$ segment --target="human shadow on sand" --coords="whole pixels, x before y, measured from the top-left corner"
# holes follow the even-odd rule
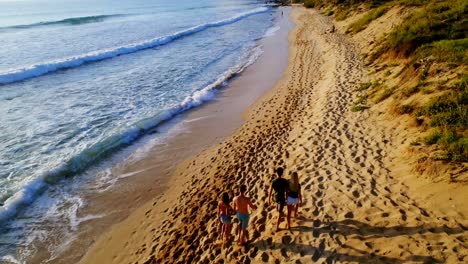
[[[336,261],[356,263],[384,263],[401,264],[410,262],[425,263],[442,263],[442,262],[430,256],[414,255],[403,259],[380,255],[362,250],[354,248],[348,246],[347,248],[352,249],[355,253],[339,253],[336,249],[331,251],[326,249],[324,239],[317,246],[297,243],[293,242],[289,244],[279,243],[274,242],[269,244],[266,240],[261,240],[250,244],[249,247],[256,247],[261,251],[267,249],[279,249],[284,259],[288,260],[290,255],[300,255],[305,263],[317,262],[321,259],[324,259],[325,263],[335,263]],[[277,259],[269,259],[272,257],[262,253],[261,258],[263,262],[268,263],[274,262],[277,263],[281,263],[281,260]],[[294,263],[302,263],[299,259]]]
[[[406,263],[410,262],[427,263],[442,263],[442,260],[438,260],[431,256],[415,255],[404,258],[398,258],[379,255],[377,251],[372,252],[363,250],[357,249],[345,244],[340,238],[342,236],[346,237],[350,236],[363,242],[368,239],[383,237],[392,237],[419,234],[434,233],[458,234],[467,231],[466,227],[462,226],[455,228],[449,227],[445,225],[441,226],[437,226],[433,224],[426,224],[414,226],[396,226],[384,227],[374,226],[352,219],[348,219],[341,221],[332,221],[324,223],[317,219],[306,222],[312,222],[312,226],[298,226],[291,228],[290,232],[312,232],[313,237],[318,240],[322,234],[329,235],[340,247],[349,249],[355,253],[340,253],[335,249],[331,251],[326,250],[325,239],[321,239],[316,245],[299,244],[294,242],[292,237],[287,232],[282,234],[282,243],[274,243],[271,238],[264,240],[259,240],[249,245],[252,247],[257,246],[259,250],[272,249],[280,249],[281,255],[288,260],[288,252],[299,254],[303,257],[309,255],[314,262],[324,258],[327,263],[331,263],[337,261],[344,261],[362,263]],[[267,262],[271,261],[265,253],[261,259]],[[369,243],[364,243],[369,247]]]
[[[338,233],[345,236],[354,235],[360,236],[364,238],[395,237],[395,236],[410,235],[431,233],[433,234],[444,233],[449,235],[462,233],[468,230],[468,228],[461,225],[458,227],[449,227],[445,225],[439,226],[434,224],[426,223],[421,225],[409,226],[400,226],[402,225],[394,226],[373,226],[366,223],[351,219],[347,219],[340,221],[332,221],[323,225],[319,220],[315,220],[313,226],[318,228],[312,230],[312,232],[327,233],[331,235]],[[303,227],[309,229],[311,228]]]

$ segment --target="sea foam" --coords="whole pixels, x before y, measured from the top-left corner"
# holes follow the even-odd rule
[[[121,55],[133,53],[142,50],[164,45],[178,39],[207,29],[211,27],[218,27],[234,23],[240,20],[250,16],[268,11],[270,9],[266,7],[259,7],[247,12],[241,13],[230,18],[214,22],[206,23],[182,30],[166,36],[158,37],[144,41],[123,46],[100,50],[83,54],[31,65],[6,71],[0,72],[0,85],[16,82],[36,77],[60,70],[77,67],[87,63],[99,61],[112,58]]]
[[[241,72],[247,67],[256,61],[263,52],[260,47],[256,47],[238,64],[233,66],[222,74],[214,81],[198,90],[194,91],[191,95],[187,97],[179,104],[153,117],[142,120],[130,127],[91,146],[69,160],[57,168],[46,173],[32,180],[28,183],[18,192],[6,200],[4,206],[0,208],[0,221],[7,219],[15,215],[18,209],[33,202],[36,196],[41,193],[46,189],[48,184],[53,184],[65,177],[69,177],[82,172],[104,158],[129,145],[163,122],[168,120],[181,113],[201,105],[205,102],[212,100],[216,94],[218,89],[225,86],[226,82]]]

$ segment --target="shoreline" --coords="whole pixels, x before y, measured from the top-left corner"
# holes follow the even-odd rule
[[[72,242],[71,246],[51,260],[49,254],[39,252],[32,257],[31,262],[37,263],[48,259],[48,263],[68,263],[78,261],[92,244],[115,225],[125,219],[143,204],[149,201],[158,200],[172,180],[171,176],[179,163],[203,150],[215,145],[235,131],[243,122],[242,114],[246,108],[280,79],[283,72],[287,65],[287,48],[288,42],[286,37],[293,24],[286,16],[287,7],[283,18],[278,10],[274,13],[276,21],[272,27],[281,26],[273,35],[264,37],[257,42],[263,48],[263,54],[251,65],[238,75],[229,80],[228,87],[223,87],[216,91],[216,97],[196,108],[181,114],[157,128],[158,133],[164,134],[166,139],[157,144],[151,143],[153,137],[145,138],[131,148],[137,151],[141,148],[145,150],[140,158],[129,164],[119,165],[110,169],[113,177],[122,177],[110,190],[100,193],[84,193],[84,199],[93,203],[79,212],[80,215],[96,215],[105,214],[105,217],[87,220],[81,224],[77,238]],[[42,252],[47,252],[46,245],[39,244],[38,248],[43,248]],[[272,56],[276,53],[282,56]]]
[[[464,242],[468,240],[466,209],[460,208],[457,216],[451,215],[415,196],[413,187],[402,182],[408,177],[394,167],[395,146],[392,131],[381,127],[376,113],[354,113],[348,110],[354,98],[353,92],[364,77],[364,67],[355,45],[345,36],[331,30],[333,22],[315,10],[293,7],[292,16],[296,26],[289,36],[289,64],[280,81],[244,112],[245,122],[231,136],[179,165],[164,196],[139,208],[126,219],[100,238],[80,263],[190,263],[245,263],[292,262],[301,263],[338,261],[379,263],[440,262],[456,263],[467,259]],[[247,183],[249,195],[260,208],[252,212],[249,229],[250,239],[246,247],[241,247],[233,243],[223,246],[217,235],[216,203],[221,192],[228,191],[232,198],[239,183]],[[274,231],[277,214],[266,202],[274,170],[279,166],[286,167],[285,178],[297,171],[303,190],[304,204],[300,211],[300,217],[293,219],[291,230]]]

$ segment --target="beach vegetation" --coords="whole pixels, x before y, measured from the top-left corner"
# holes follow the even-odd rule
[[[424,45],[417,49],[415,53],[416,54],[415,59],[417,60],[430,57],[433,61],[438,62],[446,62],[451,63],[457,65],[468,64],[468,53],[466,52],[468,49],[468,38],[462,38],[464,39],[446,40],[442,40],[427,44]]]
[[[422,8],[410,13],[408,17],[390,33],[389,37],[386,42],[385,49],[396,51],[405,56],[409,56],[420,47],[426,46],[425,52],[427,52],[433,49],[428,47],[435,47],[440,50],[446,48],[455,49],[464,43],[456,42],[452,43],[444,42],[437,44],[437,42],[444,40],[453,40],[466,38],[467,31],[465,26],[467,21],[465,13],[467,8],[467,2],[463,0],[457,0],[453,1],[430,1]]]
[[[330,16],[334,14],[334,10],[330,8],[328,9],[323,13],[325,14],[323,15]]]
[[[407,88],[402,91],[402,93],[405,97],[409,97],[414,94],[419,92],[420,90],[419,85],[415,85],[417,86],[412,86]]]
[[[454,161],[464,162],[468,161],[468,138],[466,133],[468,126],[468,75],[463,75],[459,83],[454,88],[439,96],[434,97],[420,108],[415,115],[428,118],[430,126],[436,128],[433,132],[425,138],[425,143],[429,145],[435,144],[439,145],[446,154],[447,160]]]
[[[353,103],[356,105],[362,104],[366,104],[368,97],[368,95],[367,94],[363,94],[363,95],[358,96],[357,100]]]
[[[371,82],[367,82],[363,83],[360,83],[358,89],[357,87],[356,91],[361,91],[366,90],[372,86],[374,84]]]
[[[450,127],[467,129],[468,125],[468,102],[467,75],[465,75],[457,86],[457,89],[448,91],[442,95],[433,98],[421,107],[417,114],[419,116],[425,115],[430,118],[429,124],[434,127]]]
[[[390,97],[393,93],[395,89],[396,88],[385,88],[379,93],[375,99],[375,103],[379,103]]]
[[[404,104],[397,107],[397,112],[400,114],[407,114],[412,113],[414,109],[414,105],[412,104]]]
[[[436,144],[441,137],[441,134],[439,130],[436,130],[432,132],[427,136],[426,136],[424,140],[425,144],[430,145]]]
[[[351,111],[355,112],[367,109],[369,100],[377,104],[394,95],[394,102],[388,105],[388,111],[403,115],[408,115],[413,119],[422,133],[430,131],[426,136],[422,136],[417,140],[436,153],[432,158],[452,162],[468,162],[468,99],[466,65],[468,61],[468,32],[466,28],[468,21],[468,2],[463,0],[318,0],[313,0],[313,7],[318,8],[325,5],[324,15],[333,10],[335,20],[344,20],[354,13],[366,12],[361,17],[348,26],[347,32],[356,33],[363,30],[393,7],[397,7],[403,18],[399,24],[392,25],[389,32],[376,42],[371,52],[365,56],[367,66],[375,65],[376,78],[384,79],[359,84],[355,91],[359,92],[366,91],[364,95],[359,95],[353,103]],[[399,101],[413,96],[416,98],[409,103]],[[388,65],[390,61],[399,61],[394,65]],[[392,88],[385,87],[387,83],[392,83]],[[385,65],[391,68],[381,66]]]
[[[461,162],[468,162],[468,138],[460,136],[459,134],[452,130],[443,130],[437,129],[429,134],[424,140],[425,144],[430,145],[436,144],[440,147],[443,152],[437,156],[437,159],[441,160]]]
[[[349,26],[348,31],[355,33],[359,32],[363,30],[374,20],[380,17],[386,13],[388,9],[388,8],[383,6],[376,9],[372,9],[364,16],[360,19],[353,23]]]
[[[353,112],[357,112],[362,111],[369,108],[368,106],[362,105],[355,105],[353,106],[352,106],[350,110]]]

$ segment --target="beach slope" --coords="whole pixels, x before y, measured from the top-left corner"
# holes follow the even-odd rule
[[[362,80],[364,71],[358,50],[346,37],[336,32],[330,19],[313,10],[295,7],[291,15],[297,26],[290,35],[289,64],[284,76],[274,88],[253,105],[246,114],[246,121],[233,135],[214,147],[181,164],[164,196],[142,207],[100,239],[81,263],[303,263],[336,261],[350,263],[462,263],[467,261],[468,222],[463,208],[454,207],[450,214],[444,214],[435,206],[430,207],[421,199],[413,197],[412,189],[392,170],[393,136],[367,112],[354,113],[348,110],[354,98],[353,92]],[[228,191],[233,196],[240,184],[248,184],[248,194],[259,207],[252,213],[249,227],[250,239],[248,245],[241,247],[234,243],[223,246],[219,239],[216,209],[221,192]],[[294,172],[298,172],[304,199],[298,218],[292,220],[292,230],[275,231],[277,212],[267,203],[269,187],[274,176],[274,169],[279,166],[285,167],[286,179]]]

